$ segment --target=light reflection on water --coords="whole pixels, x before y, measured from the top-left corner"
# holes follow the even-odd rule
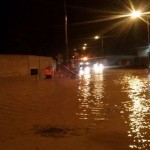
[[[80,113],[77,114],[80,116],[80,119],[88,119],[89,115],[90,115],[89,110],[90,112],[90,98],[89,100],[90,94],[90,88],[89,84],[90,86],[90,81],[91,77],[90,74],[86,74],[88,75],[84,75],[82,79],[80,77],[78,89],[79,91],[79,97],[80,107],[79,105],[80,109]]]
[[[148,81],[146,78],[142,78],[138,76],[130,75],[125,75],[122,80],[121,83],[123,86],[123,92],[127,93],[129,98],[128,101],[124,102],[123,103],[125,110],[124,114],[123,115],[126,123],[129,124],[130,128],[130,129],[128,132],[128,136],[132,138],[133,140],[129,147],[132,149],[140,149],[144,150],[148,149],[149,146],[150,148],[150,134],[149,136],[150,121],[148,118],[150,114],[150,102],[148,96],[147,98],[148,86]],[[125,115],[129,114],[128,115],[128,116]]]
[[[79,107],[79,111],[77,114],[79,117],[79,119],[87,120],[91,120],[91,122],[94,121],[103,120],[107,119],[104,116],[104,105],[102,100],[104,92],[103,74],[104,73],[99,73],[101,74],[86,74],[82,76],[80,76],[78,86],[78,95]]]
[[[109,113],[105,111],[108,107],[113,108],[112,104],[106,104],[106,101],[103,100],[106,99],[106,95],[109,97],[107,102],[112,102],[113,98],[114,100],[113,93],[114,90],[110,91],[112,87],[116,86],[120,88],[117,92],[119,96],[124,96],[117,99],[121,102],[115,101],[118,105],[115,103],[113,103],[116,108],[120,114],[117,114],[123,117],[124,121],[128,127],[127,135],[130,141],[129,149],[137,149],[148,150],[150,146],[150,130],[149,132],[150,124],[150,97],[149,99],[150,93],[150,75],[145,76],[147,73],[143,75],[138,73],[138,70],[136,73],[134,72],[129,73],[123,72],[118,73],[117,75],[110,78],[110,74],[101,73],[102,74],[89,74],[80,76],[78,84],[78,92],[79,110],[77,114],[81,120],[87,120],[95,125],[97,124],[99,120],[108,120]],[[113,84],[115,85],[110,86],[109,83]],[[111,79],[111,83],[110,80]]]

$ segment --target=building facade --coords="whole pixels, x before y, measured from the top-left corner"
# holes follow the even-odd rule
[[[0,73],[0,77],[7,77],[20,76],[24,76],[28,77],[32,76],[36,76],[41,78],[44,77],[43,72],[44,69],[48,66],[55,67],[55,62],[53,58],[51,57],[42,56],[26,55],[11,55],[4,54],[0,55]]]

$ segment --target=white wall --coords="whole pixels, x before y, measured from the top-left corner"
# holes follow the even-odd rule
[[[54,60],[50,57],[39,56],[25,55],[0,55],[0,77],[17,76],[31,76],[31,69],[38,69],[38,75],[39,77],[43,77],[43,69],[47,67],[47,66],[51,66],[55,65],[55,64]]]

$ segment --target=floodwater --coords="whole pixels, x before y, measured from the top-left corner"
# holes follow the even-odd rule
[[[17,79],[12,78],[0,79],[1,88],[0,89],[0,150],[149,150],[150,148],[150,72],[147,70],[119,70],[116,69],[112,70],[104,70],[104,72],[99,74],[86,75],[78,77],[74,79],[68,78],[61,76],[56,76],[52,79]]]

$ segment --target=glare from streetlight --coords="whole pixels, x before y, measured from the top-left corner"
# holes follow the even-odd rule
[[[134,10],[130,15],[133,19],[138,18],[140,18],[142,14],[141,11],[137,10],[138,11]]]

